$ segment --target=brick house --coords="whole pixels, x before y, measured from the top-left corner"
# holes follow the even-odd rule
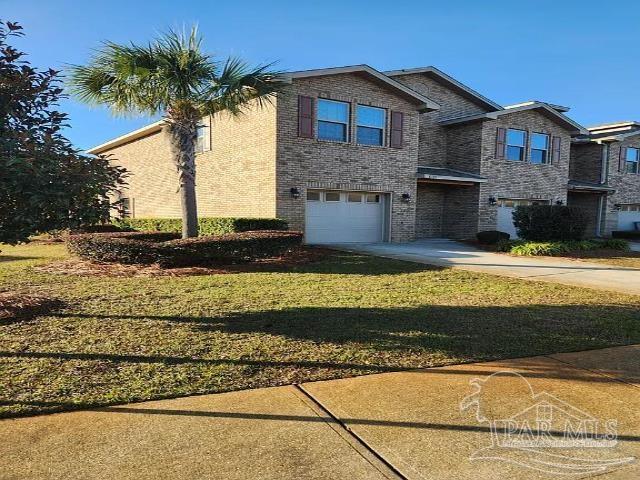
[[[504,108],[433,67],[385,72],[362,65],[290,73],[290,87],[268,108],[253,110],[238,119],[223,115],[203,119],[197,143],[197,188],[199,216],[281,217],[289,221],[291,228],[303,230],[309,243],[401,241],[432,237],[470,238],[479,230],[498,229],[515,234],[510,213],[516,205],[537,202],[545,203],[576,202],[591,208],[592,198],[577,186],[586,184],[573,164],[572,145],[587,149],[591,145],[590,132],[566,116],[567,107],[532,101]],[[171,160],[169,143],[160,121],[91,149],[91,153],[112,155],[115,162],[132,172],[128,187],[123,193],[131,217],[180,217],[176,172]]]
[[[637,230],[640,224],[640,123],[629,121],[601,125],[588,128],[589,134],[575,138],[572,146],[570,203],[582,206],[589,211],[592,219],[592,231],[598,235],[607,235],[616,230]]]

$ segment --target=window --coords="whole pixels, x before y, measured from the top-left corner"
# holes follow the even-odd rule
[[[320,199],[320,192],[318,191],[311,190],[307,190],[307,200],[310,201],[319,201]]]
[[[628,173],[632,173],[636,174],[640,173],[639,171],[640,149],[634,148],[627,148],[626,152],[625,171]]]
[[[210,138],[208,138],[209,132],[209,128],[205,123],[200,123],[196,128],[197,135],[196,140],[195,152],[200,153],[210,150]]]
[[[367,194],[366,201],[368,203],[379,203],[380,201],[380,195],[378,194]]]
[[[530,162],[536,164],[544,164],[549,162],[549,135],[545,134],[537,133],[531,133]]]
[[[353,203],[361,203],[362,201],[362,195],[361,193],[357,193],[351,192],[353,193],[349,193],[348,196],[347,201]]]
[[[349,103],[322,99],[318,99],[318,139],[332,141],[347,142],[348,138],[349,122]]]
[[[640,212],[640,204],[624,204],[620,205],[620,211],[629,212]]]
[[[519,161],[524,161],[525,157],[526,133],[525,131],[514,129],[508,129],[506,137],[507,146],[506,149],[506,157],[508,160]]]
[[[126,197],[121,197],[120,199],[120,203],[118,211],[120,218],[130,218],[131,216],[132,206],[132,202],[130,198]]]
[[[357,105],[356,117],[357,123],[357,143],[363,145],[372,145],[383,146],[384,144],[386,119],[386,110],[379,108],[361,105]]]
[[[325,192],[325,201],[328,202],[339,202],[340,200],[340,192]]]

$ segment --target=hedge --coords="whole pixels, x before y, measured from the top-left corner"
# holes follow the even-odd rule
[[[612,238],[623,239],[636,240],[640,241],[640,231],[636,230],[633,230],[629,231],[613,231],[612,233]]]
[[[607,240],[591,240],[560,242],[546,242],[510,241],[502,241],[498,243],[496,250],[520,256],[559,256],[566,254],[583,251],[590,251],[594,250],[605,249],[625,251],[629,250],[628,241],[617,239],[609,239]]]
[[[513,213],[514,224],[519,237],[526,240],[535,241],[576,241],[584,238],[588,222],[587,216],[583,208],[559,205],[530,205],[516,207]]]
[[[220,265],[254,261],[258,259],[279,256],[299,246],[302,242],[303,234],[299,232],[262,230],[264,231],[243,232],[213,236],[205,236],[188,239],[180,239],[179,234],[170,232],[128,232],[72,235],[67,242],[69,250],[84,259],[101,262],[131,264],[158,264],[165,267]]]
[[[288,225],[286,221],[278,218],[252,218],[230,217],[203,217],[198,219],[199,229],[200,236],[215,235],[219,235],[239,232],[263,230],[288,230]],[[121,228],[142,231],[174,232],[178,233],[182,231],[182,221],[178,218],[125,218],[125,219],[112,219],[113,225]]]
[[[489,230],[487,231],[481,231],[476,234],[476,237],[479,243],[485,245],[493,245],[497,243],[502,240],[510,240],[510,234],[501,231],[493,230]]]

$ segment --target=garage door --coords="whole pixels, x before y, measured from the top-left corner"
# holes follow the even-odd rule
[[[384,232],[385,226],[384,216],[385,208],[385,195],[377,193],[307,190],[305,242],[315,244],[338,243],[359,243],[380,242],[385,238]]]
[[[640,204],[626,204],[621,206],[618,215],[618,230],[636,230],[636,222],[640,223]]]
[[[510,238],[514,239],[518,238],[515,226],[513,222],[513,212],[517,206],[537,204],[548,204],[549,202],[545,200],[510,199],[499,199],[497,217],[497,230],[510,234]]]

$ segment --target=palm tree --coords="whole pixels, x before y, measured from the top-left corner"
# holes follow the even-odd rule
[[[224,62],[218,62],[201,50],[202,39],[194,26],[188,35],[169,31],[145,46],[133,44],[124,45],[111,42],[104,42],[86,66],[72,65],[69,81],[72,93],[83,102],[96,105],[106,105],[116,114],[162,115],[171,139],[172,156],[178,171],[182,210],[183,238],[193,237],[198,235],[197,207],[195,189],[195,145],[198,126],[203,117],[225,111],[232,115],[239,115],[251,107],[261,108],[270,103],[286,84],[281,72],[271,70],[272,64],[250,67],[239,58],[229,58]]]

